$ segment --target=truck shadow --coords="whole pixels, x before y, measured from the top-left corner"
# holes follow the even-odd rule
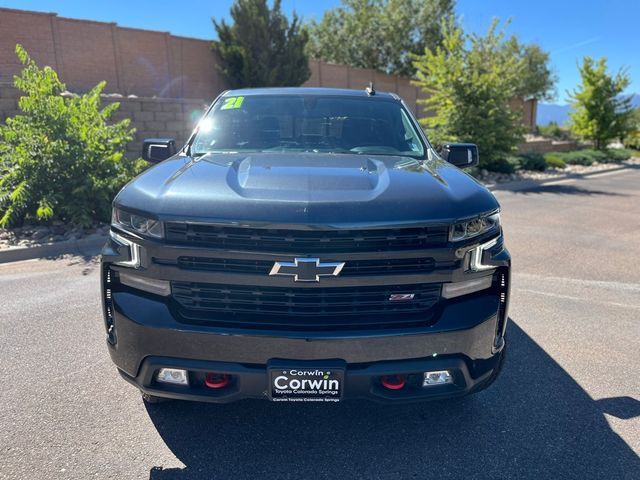
[[[382,406],[367,402],[347,402],[335,405],[288,405],[251,400],[229,405],[216,405],[178,402],[147,406],[148,414],[166,444],[186,468],[166,469],[154,465],[150,472],[150,480],[183,479],[281,478],[491,478],[640,478],[640,459],[609,426],[603,412],[626,418],[640,414],[637,400],[627,398],[594,400],[538,345],[511,320],[508,331],[509,355],[502,375],[489,390],[458,401],[394,406]]]
[[[562,184],[557,185],[543,185],[517,190],[513,190],[514,193],[523,195],[540,194],[570,195],[591,196],[625,196],[627,195],[617,192],[600,190],[588,188],[583,188],[579,186]]]

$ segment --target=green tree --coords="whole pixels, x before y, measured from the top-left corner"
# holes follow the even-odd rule
[[[442,42],[441,19],[454,16],[454,0],[343,0],[342,5],[326,12],[320,22],[312,21],[308,27],[310,33],[309,52],[312,57],[334,63],[346,64],[354,67],[376,69],[387,73],[413,77],[415,70],[412,61],[412,56],[424,52],[425,48],[434,48]]]
[[[220,59],[222,72],[228,84],[232,88],[282,86],[299,86],[310,77],[306,47],[309,38],[306,30],[301,28],[300,22],[294,11],[291,24],[280,9],[281,0],[274,0],[273,8],[269,8],[266,0],[236,0],[231,8],[232,25],[228,25],[224,20],[217,22],[214,18],[213,23],[219,39],[212,44]]]
[[[627,129],[626,134],[623,139],[623,144],[628,147],[636,149],[640,149],[640,108],[635,108],[629,117],[628,121],[628,125]]]
[[[467,35],[452,19],[442,24],[443,38],[442,46],[425,50],[424,54],[416,58],[417,78],[415,82],[429,97],[421,101],[433,115],[419,120],[427,128],[430,137],[437,145],[451,140],[476,143],[480,151],[481,165],[486,167],[505,158],[521,140],[524,129],[521,122],[521,111],[510,106],[510,101],[517,96],[525,66],[522,57],[514,53],[513,49],[507,46],[504,31],[498,31],[498,20],[494,21],[485,36]]]
[[[611,140],[624,137],[629,130],[630,126],[629,118],[632,114],[631,98],[621,96],[622,92],[630,85],[630,78],[625,68],[621,69],[614,76],[607,73],[607,59],[603,57],[596,61],[587,56],[579,68],[581,79],[581,85],[570,94],[570,102],[572,109],[570,116],[570,128],[578,137],[593,142],[596,149],[605,149]]]
[[[549,65],[550,59],[549,53],[545,51],[537,44],[521,44],[516,37],[511,37],[508,43],[508,47],[513,49],[515,55],[519,56],[523,62],[523,71],[520,79],[520,83],[516,93],[519,98],[535,98],[539,100],[553,100],[556,94],[555,85],[557,81],[557,77],[552,71]]]
[[[124,159],[125,146],[134,136],[128,119],[108,125],[109,118],[119,105],[115,102],[100,110],[100,94],[106,83],[102,82],[85,95],[61,96],[65,86],[50,67],[39,68],[22,47],[17,44],[16,52],[24,67],[20,75],[14,78],[15,86],[26,94],[19,99],[19,107],[23,114],[7,119],[5,125],[0,125],[0,228],[22,223],[25,219],[38,220],[61,219],[86,226],[95,220],[107,220],[110,215],[111,200],[117,192],[140,168],[140,163]]]

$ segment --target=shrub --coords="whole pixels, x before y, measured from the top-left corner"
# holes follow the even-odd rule
[[[584,150],[578,151],[569,152],[563,155],[563,160],[568,164],[572,164],[588,166],[593,165],[594,161],[593,157],[588,150]]]
[[[513,173],[518,170],[543,171],[547,169],[547,164],[543,155],[536,153],[528,153],[515,156],[508,156],[502,159],[494,160],[484,166],[488,170],[500,173]]]
[[[544,160],[548,168],[553,168],[562,169],[566,168],[566,163],[562,158],[561,154],[555,152],[551,152],[544,155]]]
[[[482,167],[490,171],[500,173],[509,174],[513,173],[520,168],[520,160],[518,157],[510,156],[510,157],[494,159],[486,162]]]
[[[106,83],[101,82],[88,93],[67,98],[60,95],[66,88],[51,67],[39,68],[22,47],[18,44],[15,51],[24,67],[20,75],[15,77],[15,86],[26,94],[19,99],[19,107],[23,114],[7,119],[5,125],[0,125],[0,227],[21,224],[25,219],[42,221],[56,219],[73,222],[86,226],[97,220],[109,219],[111,200],[120,188],[142,168],[142,161],[129,161],[124,156],[125,147],[133,135],[129,120],[106,124],[112,114],[119,106],[117,102],[100,109],[100,94]]]
[[[616,149],[600,150],[587,149],[568,153],[567,152],[565,159],[566,163],[586,165],[590,165],[595,162],[604,163],[617,163],[625,160],[633,156],[633,151],[626,149]]]
[[[524,170],[538,171],[542,171],[546,170],[547,166],[544,156],[540,154],[536,153],[530,153],[526,154],[519,155],[520,168]]]
[[[591,158],[593,162],[603,162],[607,160],[608,156],[606,151],[587,149],[589,150],[584,150],[583,152]]]
[[[635,152],[629,149],[614,149],[604,150],[585,149],[569,152],[551,152],[544,155],[544,160],[549,167],[558,168],[565,168],[567,164],[573,164],[589,166],[596,162],[603,163],[618,163],[634,156]]]
[[[630,149],[610,149],[606,151],[606,159],[602,161],[608,163],[619,163],[628,159],[635,155],[634,151]]]

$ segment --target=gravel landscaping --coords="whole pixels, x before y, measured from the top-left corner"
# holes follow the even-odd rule
[[[491,172],[485,170],[481,170],[478,177],[479,180],[488,185],[517,181],[531,180],[538,181],[550,180],[574,174],[587,174],[600,172],[618,168],[622,166],[640,165],[640,157],[634,157],[619,163],[595,163],[590,166],[568,164],[564,169],[550,168],[542,172],[538,171],[520,171],[510,174]]]
[[[0,250],[16,247],[32,246],[80,239],[92,236],[103,236],[108,233],[109,227],[107,224],[96,224],[92,228],[84,229],[75,225],[68,225],[62,222],[54,222],[50,225],[25,225],[21,227],[6,229],[0,229]]]

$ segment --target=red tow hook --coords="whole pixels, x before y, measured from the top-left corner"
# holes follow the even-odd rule
[[[231,379],[230,375],[213,372],[208,372],[205,377],[205,385],[210,388],[217,389],[223,388],[229,385]]]
[[[405,375],[396,374],[394,375],[383,376],[379,378],[381,382],[384,387],[391,390],[400,390],[405,386],[406,382]]]

